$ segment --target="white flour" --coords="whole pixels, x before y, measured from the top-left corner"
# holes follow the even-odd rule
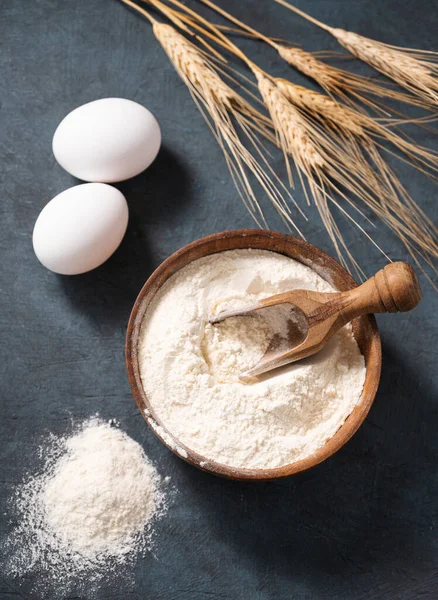
[[[260,250],[236,250],[217,254],[195,261],[171,277],[157,294],[147,312],[142,327],[139,349],[140,372],[145,390],[158,417],[175,439],[175,444],[184,445],[202,455],[205,459],[240,468],[274,468],[305,458],[323,445],[340,427],[360,399],[365,377],[365,364],[349,325],[344,327],[319,354],[285,368],[281,372],[255,384],[244,384],[239,379],[239,374],[255,364],[263,354],[269,342],[269,327],[262,317],[235,317],[213,326],[208,323],[208,316],[221,310],[253,303],[264,297],[292,289],[303,288],[321,291],[335,291],[330,285],[308,267],[282,255]]]
[[[9,572],[20,577],[29,572],[42,573],[42,585],[50,584],[59,590],[67,587],[72,580],[87,582],[87,592],[91,582],[109,578],[111,571],[120,577],[120,567],[125,568],[134,562],[135,557],[149,547],[152,520],[164,512],[165,500],[160,477],[138,444],[115,426],[93,418],[71,437],[60,439],[52,437],[49,445],[44,448],[45,467],[42,473],[31,478],[17,490],[14,500],[14,509],[19,522],[8,541],[11,556],[7,568]]]

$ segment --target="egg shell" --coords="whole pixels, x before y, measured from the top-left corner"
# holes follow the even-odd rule
[[[69,188],[53,198],[42,210],[35,224],[33,234],[33,245],[36,256],[45,267],[59,274],[72,275],[87,272],[99,266],[113,254],[122,240],[128,224],[128,208],[126,200],[122,193],[114,187],[100,183],[88,183]]]
[[[126,180],[142,172],[153,162],[159,150],[161,142],[161,132],[157,121],[150,111],[138,103],[123,98],[105,98],[82,105],[71,112],[62,120],[55,132],[53,139],[53,152],[57,161],[67,172],[80,179],[87,181],[108,183]]]

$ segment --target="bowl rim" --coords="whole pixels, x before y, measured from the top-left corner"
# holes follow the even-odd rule
[[[358,285],[351,275],[333,258],[320,249],[307,242],[288,234],[268,230],[250,229],[239,229],[215,233],[196,240],[184,246],[172,254],[157,267],[143,285],[135,301],[129,318],[126,336],[125,353],[128,378],[133,396],[140,411],[148,425],[163,444],[175,454],[190,464],[204,471],[231,479],[244,480],[264,480],[277,479],[290,476],[312,468],[334,454],[353,436],[365,419],[374,401],[380,380],[382,356],[380,336],[374,315],[362,316],[352,322],[355,336],[365,336],[368,347],[366,359],[366,379],[360,400],[348,417],[334,435],[323,444],[316,452],[301,460],[280,467],[267,469],[247,469],[232,467],[210,460],[200,455],[175,438],[162,422],[149,401],[142,385],[137,357],[138,339],[143,318],[152,299],[161,286],[175,273],[194,260],[202,257],[229,250],[251,248],[276,252],[287,256],[305,264],[307,255],[314,255],[321,263],[306,264],[331,283],[327,276],[335,274],[342,282],[343,291],[354,288]],[[286,254],[286,248],[293,248],[304,256]],[[265,246],[270,244],[280,248],[274,250]],[[246,245],[231,246],[235,242]],[[195,256],[201,250],[206,252]]]

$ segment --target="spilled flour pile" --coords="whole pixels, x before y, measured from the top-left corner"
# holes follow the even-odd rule
[[[107,578],[110,571],[119,574],[120,569],[133,563],[137,555],[149,547],[152,530],[151,523],[165,511],[165,498],[160,477],[140,446],[114,425],[93,418],[73,435],[62,439],[52,437],[50,445],[43,449],[46,463],[42,473],[30,479],[17,490],[14,500],[18,523],[8,542],[11,552],[8,571],[19,576],[34,571],[45,573],[48,578],[62,585],[68,584],[69,579],[84,578],[89,581]]]
[[[224,310],[250,305],[265,297],[290,290],[304,288],[324,292],[335,291],[325,280],[307,266],[277,253],[258,250],[235,250],[218,253],[196,260],[172,276],[157,293],[147,311],[142,324],[139,346],[139,363],[143,386],[158,418],[174,439],[175,444],[194,450],[209,460],[240,468],[275,468],[305,458],[321,447],[342,425],[360,399],[365,378],[365,363],[349,325],[340,330],[320,353],[283,369],[255,383],[243,383],[239,378],[240,374],[256,364],[267,348],[278,319],[264,316],[260,310],[255,316],[232,317],[214,326],[208,322],[209,316]]]

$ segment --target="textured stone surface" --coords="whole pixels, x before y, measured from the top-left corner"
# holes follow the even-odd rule
[[[141,444],[163,474],[169,474],[180,492],[166,519],[159,525],[156,552],[138,563],[134,583],[100,591],[94,598],[182,600],[214,599],[303,600],[433,599],[438,596],[437,496],[438,404],[436,370],[437,296],[421,277],[425,299],[415,311],[403,316],[380,316],[384,361],[381,387],[368,419],[348,445],[328,461],[308,473],[284,481],[257,485],[220,480],[193,469],[167,451],[147,428],[131,397],[124,368],[124,335],[130,309],[143,282],[164,258],[191,240],[219,230],[252,226],[252,221],[237,196],[218,147],[187,92],[155,40],[147,22],[114,0],[73,1],[37,0],[25,3],[3,2],[0,8],[0,176],[1,202],[0,239],[1,276],[0,535],[9,529],[5,506],[13,485],[36,463],[35,450],[46,431],[65,432],[72,422],[98,412],[105,418],[118,418],[124,430]],[[130,226],[121,247],[104,266],[84,276],[61,277],[44,270],[32,252],[31,235],[36,216],[50,198],[77,182],[57,165],[50,150],[55,127],[67,112],[86,101],[109,96],[128,97],[145,105],[157,116],[163,131],[163,149],[149,171],[120,186],[130,205]],[[297,4],[330,23],[394,44],[432,49],[436,43],[438,13],[427,0],[356,0],[297,0]],[[336,49],[336,44],[323,32],[269,0],[222,1],[222,5],[269,34],[302,43],[306,49]],[[436,187],[418,173],[398,162],[401,177],[416,200],[436,220]],[[342,230],[369,275],[385,262],[351,226],[341,221]],[[270,49],[253,42],[241,42],[264,67],[303,83]],[[34,577],[21,582],[0,578],[0,598],[36,598],[32,591]],[[303,225],[309,240],[331,253],[332,248],[314,210],[308,209],[309,223]],[[407,258],[401,244],[380,225],[375,236],[395,260]],[[416,139],[433,146],[433,133],[416,131]],[[270,207],[265,208],[272,228],[283,229]],[[283,176],[285,172],[280,154],[275,155],[276,168]],[[347,65],[368,72],[366,68],[348,61]],[[304,206],[303,194],[297,189],[296,198]],[[79,598],[77,590],[72,589],[69,598]]]

